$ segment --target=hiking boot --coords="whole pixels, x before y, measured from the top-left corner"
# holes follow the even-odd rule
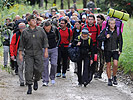
[[[112,86],[112,79],[108,79],[108,86]]]
[[[87,86],[87,82],[86,82],[83,83],[85,88]]]
[[[28,88],[27,94],[32,94],[32,88],[30,84],[29,83]]]
[[[100,80],[102,77],[102,73],[98,73],[98,75],[97,75]]]
[[[38,89],[38,82],[36,81],[34,81],[33,89],[36,90]]]
[[[79,84],[77,85],[81,87],[83,85],[81,83],[77,83]]]
[[[48,83],[44,82],[43,85],[44,86],[48,86]]]
[[[24,82],[22,82],[21,84],[20,82],[20,86],[24,86]]]
[[[119,84],[117,82],[117,77],[115,76],[113,76],[112,81],[113,79],[113,84],[115,85]]]
[[[94,77],[95,79],[98,78],[98,73],[95,73]]]
[[[57,73],[56,77],[61,77],[61,73]]]
[[[66,78],[66,76],[63,72],[62,77],[62,78]]]

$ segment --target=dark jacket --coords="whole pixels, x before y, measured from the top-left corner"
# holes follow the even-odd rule
[[[81,30],[80,28],[79,32],[77,32],[77,28],[75,26],[72,31],[73,31],[73,36],[71,42],[73,42],[76,37],[80,35]]]
[[[123,40],[121,32],[120,34],[117,34],[117,30],[115,27],[115,31],[112,32],[108,29],[109,30],[105,29],[102,31],[101,32],[97,39],[97,40],[102,41],[104,41],[104,50],[107,51],[115,51],[116,49],[116,52],[118,48],[120,52],[122,52]],[[106,37],[107,34],[109,34],[110,34],[110,38],[107,39]],[[106,32],[107,32],[107,33],[106,35]]]
[[[10,44],[10,38],[11,30],[7,29],[6,30],[2,32],[2,40],[3,46],[9,46]]]
[[[72,44],[72,47],[77,46],[77,43],[80,42],[81,42],[80,47],[79,45],[80,51],[80,55],[84,57],[90,57],[91,55],[91,59],[94,60],[94,56],[93,43],[92,39],[90,37],[91,41],[90,39],[90,45],[88,42],[89,37],[87,40],[83,40],[80,36],[80,39],[77,38],[79,37],[75,38]]]
[[[48,48],[49,44],[48,46],[48,41],[47,36],[44,30],[42,29],[44,28],[38,27],[37,27],[34,29],[33,30],[29,27],[25,29],[22,33],[20,38],[19,49],[20,51],[24,51],[25,49],[25,55],[35,56],[38,55],[42,55],[43,53],[43,48]]]
[[[52,26],[50,32],[48,33],[45,31],[47,35],[48,38],[48,44],[49,44],[49,47],[47,48],[52,49],[52,48],[58,47],[61,40],[61,36],[60,36],[59,30],[55,27]],[[45,29],[44,30],[45,30]]]

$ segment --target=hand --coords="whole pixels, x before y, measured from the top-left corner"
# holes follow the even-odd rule
[[[93,60],[90,60],[90,65],[94,64],[93,63]]]
[[[22,63],[23,59],[23,56],[21,55],[19,55],[19,59]]]
[[[110,34],[108,34],[106,35],[107,39],[110,38]]]
[[[80,46],[81,42],[79,42],[78,41],[77,46]]]
[[[15,57],[13,56],[11,56],[11,58],[14,62]]]
[[[48,53],[49,52],[45,51],[44,56],[46,58],[48,58]]]
[[[121,53],[119,50],[118,54],[120,55]]]

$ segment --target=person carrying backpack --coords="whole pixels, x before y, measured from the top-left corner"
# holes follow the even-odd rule
[[[10,47],[10,51],[11,59],[14,61],[16,59],[18,67],[18,73],[20,84],[20,86],[24,86],[25,85],[24,80],[23,74],[24,68],[24,61],[21,62],[19,59],[19,45],[20,37],[23,31],[26,27],[25,23],[19,23],[18,28],[20,30],[15,33],[14,34],[11,41]],[[23,51],[23,55],[24,57],[24,53]]]
[[[80,56],[78,61],[77,62],[78,69],[77,72],[78,80],[78,84],[80,87],[83,83],[85,88],[87,84],[90,83],[89,76],[90,70],[91,72],[90,67],[90,65],[93,63],[94,57],[93,42],[90,36],[89,35],[88,27],[87,29],[86,27],[82,29],[82,31],[81,35],[80,35],[74,39],[74,40],[71,46],[74,47],[74,46],[78,46],[80,49]],[[84,62],[84,66],[82,68],[82,62]],[[82,74],[82,70],[83,68],[83,72]]]
[[[95,16],[93,15],[89,15],[88,18],[88,24],[86,24],[81,28],[84,29],[82,28],[87,27],[91,38],[92,38],[93,42],[93,46],[95,57],[93,58],[96,58],[91,66],[91,70],[89,74],[89,80],[91,81],[93,77],[93,75],[95,72],[95,71],[97,64],[97,48],[98,44],[97,37],[100,33],[100,29],[99,25],[95,24]]]
[[[117,83],[117,79],[116,75],[117,73],[118,63],[119,57],[122,52],[123,41],[122,34],[123,33],[119,33],[118,35],[116,24],[116,22],[114,18],[110,18],[108,21],[108,23],[109,27],[106,27],[100,34],[97,39],[100,41],[104,41],[104,50],[105,58],[107,65],[107,70],[106,68],[108,79],[108,86],[112,86],[112,81],[113,79],[113,84],[115,85],[119,84]],[[113,58],[113,75],[111,80],[111,78],[111,58]]]
[[[7,18],[6,21],[6,27],[4,31],[3,31],[1,36],[2,38],[1,39],[3,46],[3,50],[4,50],[3,54],[4,58],[4,68],[7,68],[8,61],[9,49],[10,45],[10,41],[11,33],[12,33],[8,26],[11,22],[11,19]]]
[[[61,77],[61,59],[62,61],[62,66],[63,64],[62,71],[62,78],[66,78],[66,74],[65,76],[68,65],[68,62],[67,64],[68,60],[68,50],[67,52],[68,46],[69,44],[72,39],[72,36],[73,34],[71,29],[67,28],[67,20],[66,19],[62,19],[60,23],[61,27],[60,29],[59,27],[59,31],[61,36],[61,41],[59,45],[58,52],[58,61],[57,72],[57,76],[55,77]]]

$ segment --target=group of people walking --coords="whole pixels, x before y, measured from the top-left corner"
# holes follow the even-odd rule
[[[80,56],[78,61],[73,63],[75,68],[74,72],[78,75],[78,85],[86,87],[92,80],[94,74],[94,78],[102,78],[102,74],[104,65],[104,56],[107,66],[108,86],[112,86],[112,78],[113,80],[113,84],[117,85],[116,75],[118,66],[118,60],[120,55],[122,51],[122,43],[123,45],[122,37],[122,33],[118,34],[117,29],[114,18],[110,18],[106,21],[105,18],[102,14],[97,15],[97,21],[94,15],[88,10],[84,11],[80,15],[72,6],[69,12],[65,11],[56,11],[58,10],[53,8],[48,12],[44,14],[39,14],[35,9],[32,14],[28,13],[21,18],[19,15],[16,15],[14,19],[14,24],[9,17],[6,19],[6,23],[7,29],[1,33],[4,38],[3,44],[4,50],[4,66],[6,69],[7,65],[8,51],[10,51],[10,57],[12,62],[11,65],[13,70],[14,68],[16,73],[19,76],[20,86],[25,86],[25,83],[28,87],[27,94],[32,94],[32,84],[34,90],[38,90],[38,82],[42,77],[43,86],[48,86],[50,79],[52,84],[55,84],[55,77],[67,78],[66,73],[70,66],[69,66],[71,58],[69,57],[68,50],[69,47],[79,47],[80,51]],[[111,78],[111,59],[113,57],[113,75]],[[105,20],[108,24],[102,31],[102,24]],[[97,60],[97,54],[99,54],[100,60],[101,61]],[[100,66],[98,66],[98,62],[100,62]],[[104,49],[102,48],[104,43]],[[13,25],[13,29],[11,28]],[[82,67],[82,63],[84,64]],[[24,76],[23,71],[25,74]]]

